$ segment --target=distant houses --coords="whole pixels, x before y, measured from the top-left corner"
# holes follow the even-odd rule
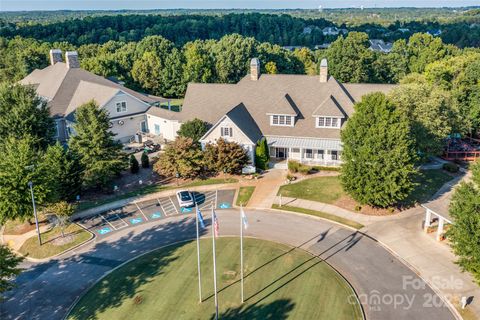
[[[388,42],[387,43],[380,39],[371,39],[370,41],[369,39],[370,45],[370,50],[378,52],[387,53],[388,53],[392,50],[393,44],[394,43]]]

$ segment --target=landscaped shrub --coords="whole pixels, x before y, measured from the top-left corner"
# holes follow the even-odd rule
[[[269,149],[268,144],[265,138],[264,137],[259,141],[258,142],[255,151],[255,166],[263,170],[267,170],[268,169],[269,159]]]
[[[300,165],[298,169],[298,172],[305,175],[309,174],[311,170],[311,167],[306,165]]]
[[[313,169],[319,171],[340,171],[341,168],[340,167],[332,166],[313,166],[312,170]]]
[[[290,160],[288,162],[288,170],[292,173],[297,173],[299,169],[300,165],[300,163],[298,161]]]
[[[142,168],[149,168],[149,158],[147,153],[145,152],[144,152],[141,157],[141,162]]]
[[[454,173],[458,172],[459,170],[459,166],[456,164],[448,162],[443,164],[443,169],[449,172]]]
[[[139,172],[139,165],[138,161],[134,155],[132,154],[130,157],[130,169],[131,173],[135,174]]]

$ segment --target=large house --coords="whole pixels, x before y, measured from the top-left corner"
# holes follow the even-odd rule
[[[235,84],[205,84],[189,83],[182,109],[179,113],[152,106],[147,112],[148,128],[167,137],[186,120],[200,118],[212,126],[201,140],[202,145],[213,143],[219,138],[240,143],[246,149],[253,161],[255,145],[260,138],[265,137],[270,147],[270,156],[277,160],[293,159],[305,163],[323,165],[337,165],[341,163],[342,144],[340,138],[340,131],[354,110],[354,103],[360,100],[363,95],[377,91],[386,93],[392,89],[393,85],[377,84],[342,84],[328,74],[328,66],[325,58],[321,63],[319,76],[274,74],[260,74],[260,61],[254,57],[251,61],[249,74]]]
[[[182,123],[197,118],[209,124],[210,128],[200,141],[203,146],[221,138],[241,144],[247,151],[253,163],[256,143],[263,137],[267,139],[272,159],[283,167],[285,160],[295,159],[303,163],[323,165],[339,165],[341,161],[342,146],[339,132],[354,110],[354,104],[365,94],[378,91],[386,93],[392,89],[393,85],[375,84],[342,84],[328,74],[328,66],[325,58],[321,63],[319,76],[277,74],[260,74],[260,60],[253,58],[250,64],[250,73],[235,84],[209,84],[189,83],[181,111],[174,111],[160,107],[160,103],[168,100],[163,98],[142,94],[127,88],[118,83],[93,74],[80,68],[77,52],[67,52],[63,63],[61,50],[50,50],[51,65],[41,70],[35,70],[20,82],[35,86],[38,95],[45,99],[57,124],[57,138],[64,142],[73,132],[74,115],[76,108],[85,103],[94,100],[109,112],[112,130],[120,141],[129,142],[139,131],[158,136],[166,140],[174,140]]]
[[[101,108],[105,108],[110,116],[111,131],[115,133],[117,139],[123,142],[129,141],[137,132],[147,132],[148,129],[145,116],[146,111],[153,105],[166,100],[162,98],[142,94],[127,88],[119,83],[109,80],[80,68],[78,55],[76,51],[67,51],[65,55],[65,62],[63,62],[62,50],[53,49],[49,51],[51,65],[41,70],[37,69],[20,81],[21,84],[34,86],[38,95],[47,101],[52,116],[55,120],[57,139],[62,142],[66,141],[73,132],[74,112],[79,106],[92,100],[96,101]]]

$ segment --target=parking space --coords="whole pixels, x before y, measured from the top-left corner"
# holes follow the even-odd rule
[[[123,207],[96,215],[95,216],[83,219],[80,223],[86,228],[93,232],[98,236],[107,236],[115,232],[131,226],[137,225],[151,221],[163,219],[172,216],[182,214],[193,214],[196,208],[180,208],[178,201],[176,196],[171,196],[139,202],[135,202]],[[236,190],[219,190],[221,191],[196,192],[192,192],[199,209],[205,211],[214,208],[218,210],[231,208]]]

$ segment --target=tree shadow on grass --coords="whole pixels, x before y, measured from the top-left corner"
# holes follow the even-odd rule
[[[242,306],[235,308],[230,308],[220,314],[219,315],[219,319],[226,320],[230,319],[234,320],[243,319],[254,320],[258,319],[265,320],[278,320],[287,319],[289,314],[293,309],[295,305],[291,300],[287,299],[280,299],[267,304],[255,304],[246,306]],[[215,315],[212,315],[210,319],[215,319]]]
[[[123,263],[142,254],[177,241],[190,240],[195,236],[195,219],[186,217],[180,220],[170,221],[151,226],[146,225],[143,231],[138,231],[131,230],[121,236],[112,235],[104,240],[99,240],[53,260],[47,262],[37,263],[25,262],[25,270],[15,281],[18,287],[6,294],[6,299],[0,306],[0,319],[63,319],[74,300],[85,292],[95,281]],[[138,293],[138,288],[162,272],[162,268],[175,260],[175,250],[189,242],[185,242],[162,249],[154,260],[141,266],[127,265],[128,271],[132,273],[130,281],[122,281],[120,285],[113,278],[107,277],[99,283],[101,295],[91,305],[91,310],[80,310],[77,319],[84,318],[96,319],[92,315],[96,311],[100,312],[120,305],[125,298],[134,298]],[[201,229],[201,235],[205,234],[205,229]],[[209,224],[211,220],[207,219],[205,223]]]

